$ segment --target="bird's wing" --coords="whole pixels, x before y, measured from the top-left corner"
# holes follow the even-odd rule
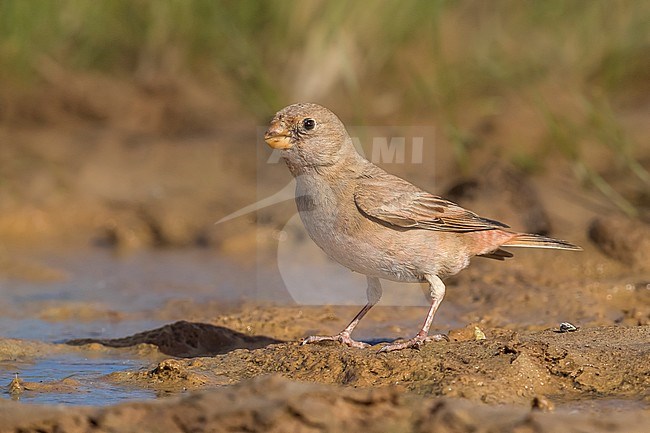
[[[481,217],[471,211],[467,210],[452,202],[424,191],[400,178],[382,171],[360,176],[354,192],[354,199],[357,207],[364,214],[393,226],[452,232],[466,232],[507,228],[508,226],[500,222]]]

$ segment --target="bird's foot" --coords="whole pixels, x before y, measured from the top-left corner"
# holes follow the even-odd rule
[[[344,331],[336,335],[330,336],[310,336],[304,339],[301,343],[301,345],[316,343],[324,341],[336,341],[349,347],[360,348],[365,348],[370,346],[369,344],[354,340],[350,336],[348,332]]]
[[[425,334],[418,333],[416,336],[406,341],[397,343],[393,343],[383,346],[377,353],[385,353],[393,351],[406,349],[409,348],[419,350],[421,346],[428,342],[433,341],[449,341],[449,336],[442,334],[436,334],[429,336]]]

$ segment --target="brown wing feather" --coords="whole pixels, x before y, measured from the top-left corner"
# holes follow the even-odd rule
[[[405,228],[415,228],[440,231],[465,232],[507,228],[508,226],[500,222],[481,217],[470,211],[463,208],[452,202],[424,191],[400,178],[387,173],[378,168],[372,173],[366,173],[359,178],[359,182],[354,192],[354,200],[359,210],[366,215],[392,225]]]

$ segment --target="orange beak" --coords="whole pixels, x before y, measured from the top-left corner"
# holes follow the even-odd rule
[[[293,144],[291,142],[291,136],[289,132],[281,123],[282,122],[276,120],[271,123],[269,127],[265,133],[264,138],[269,146],[275,149],[286,149],[290,148]]]

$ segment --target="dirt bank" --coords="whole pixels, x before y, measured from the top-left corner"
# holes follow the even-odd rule
[[[650,403],[650,326],[591,328],[564,333],[553,330],[530,332],[517,332],[495,329],[485,330],[488,338],[430,344],[418,351],[410,350],[387,354],[376,354],[379,345],[363,350],[345,348],[335,344],[301,346],[296,343],[274,344],[270,341],[250,340],[250,349],[235,349],[213,357],[166,360],[147,371],[125,371],[112,374],[108,379],[123,384],[165,389],[181,389],[203,387],[212,384],[229,384],[268,374],[279,374],[294,380],[363,387],[380,387],[399,384],[404,390],[426,395],[457,397],[485,403],[530,405],[534,399],[547,400],[557,405],[592,399],[627,399]],[[192,340],[196,325],[182,323],[175,325],[177,341]],[[148,338],[133,338],[132,345],[145,341],[157,345],[153,332]],[[169,347],[168,335],[159,339],[159,344]],[[221,330],[215,327],[214,334],[221,334]],[[124,344],[124,340],[117,340],[113,343]],[[254,349],[262,344],[268,347]]]
[[[623,413],[604,411],[597,415],[574,412],[547,413],[526,407],[491,406],[450,398],[429,398],[413,394],[406,394],[396,385],[376,389],[341,387],[294,382],[274,376],[260,378],[237,385],[177,398],[99,409],[26,406],[11,402],[0,402],[1,432],[111,432],[115,431],[216,432],[244,431],[249,432],[327,432],[350,431],[385,432],[418,432],[433,431],[455,433],[475,431],[493,432],[548,432],[567,431],[645,433],[650,422],[649,412]]]

